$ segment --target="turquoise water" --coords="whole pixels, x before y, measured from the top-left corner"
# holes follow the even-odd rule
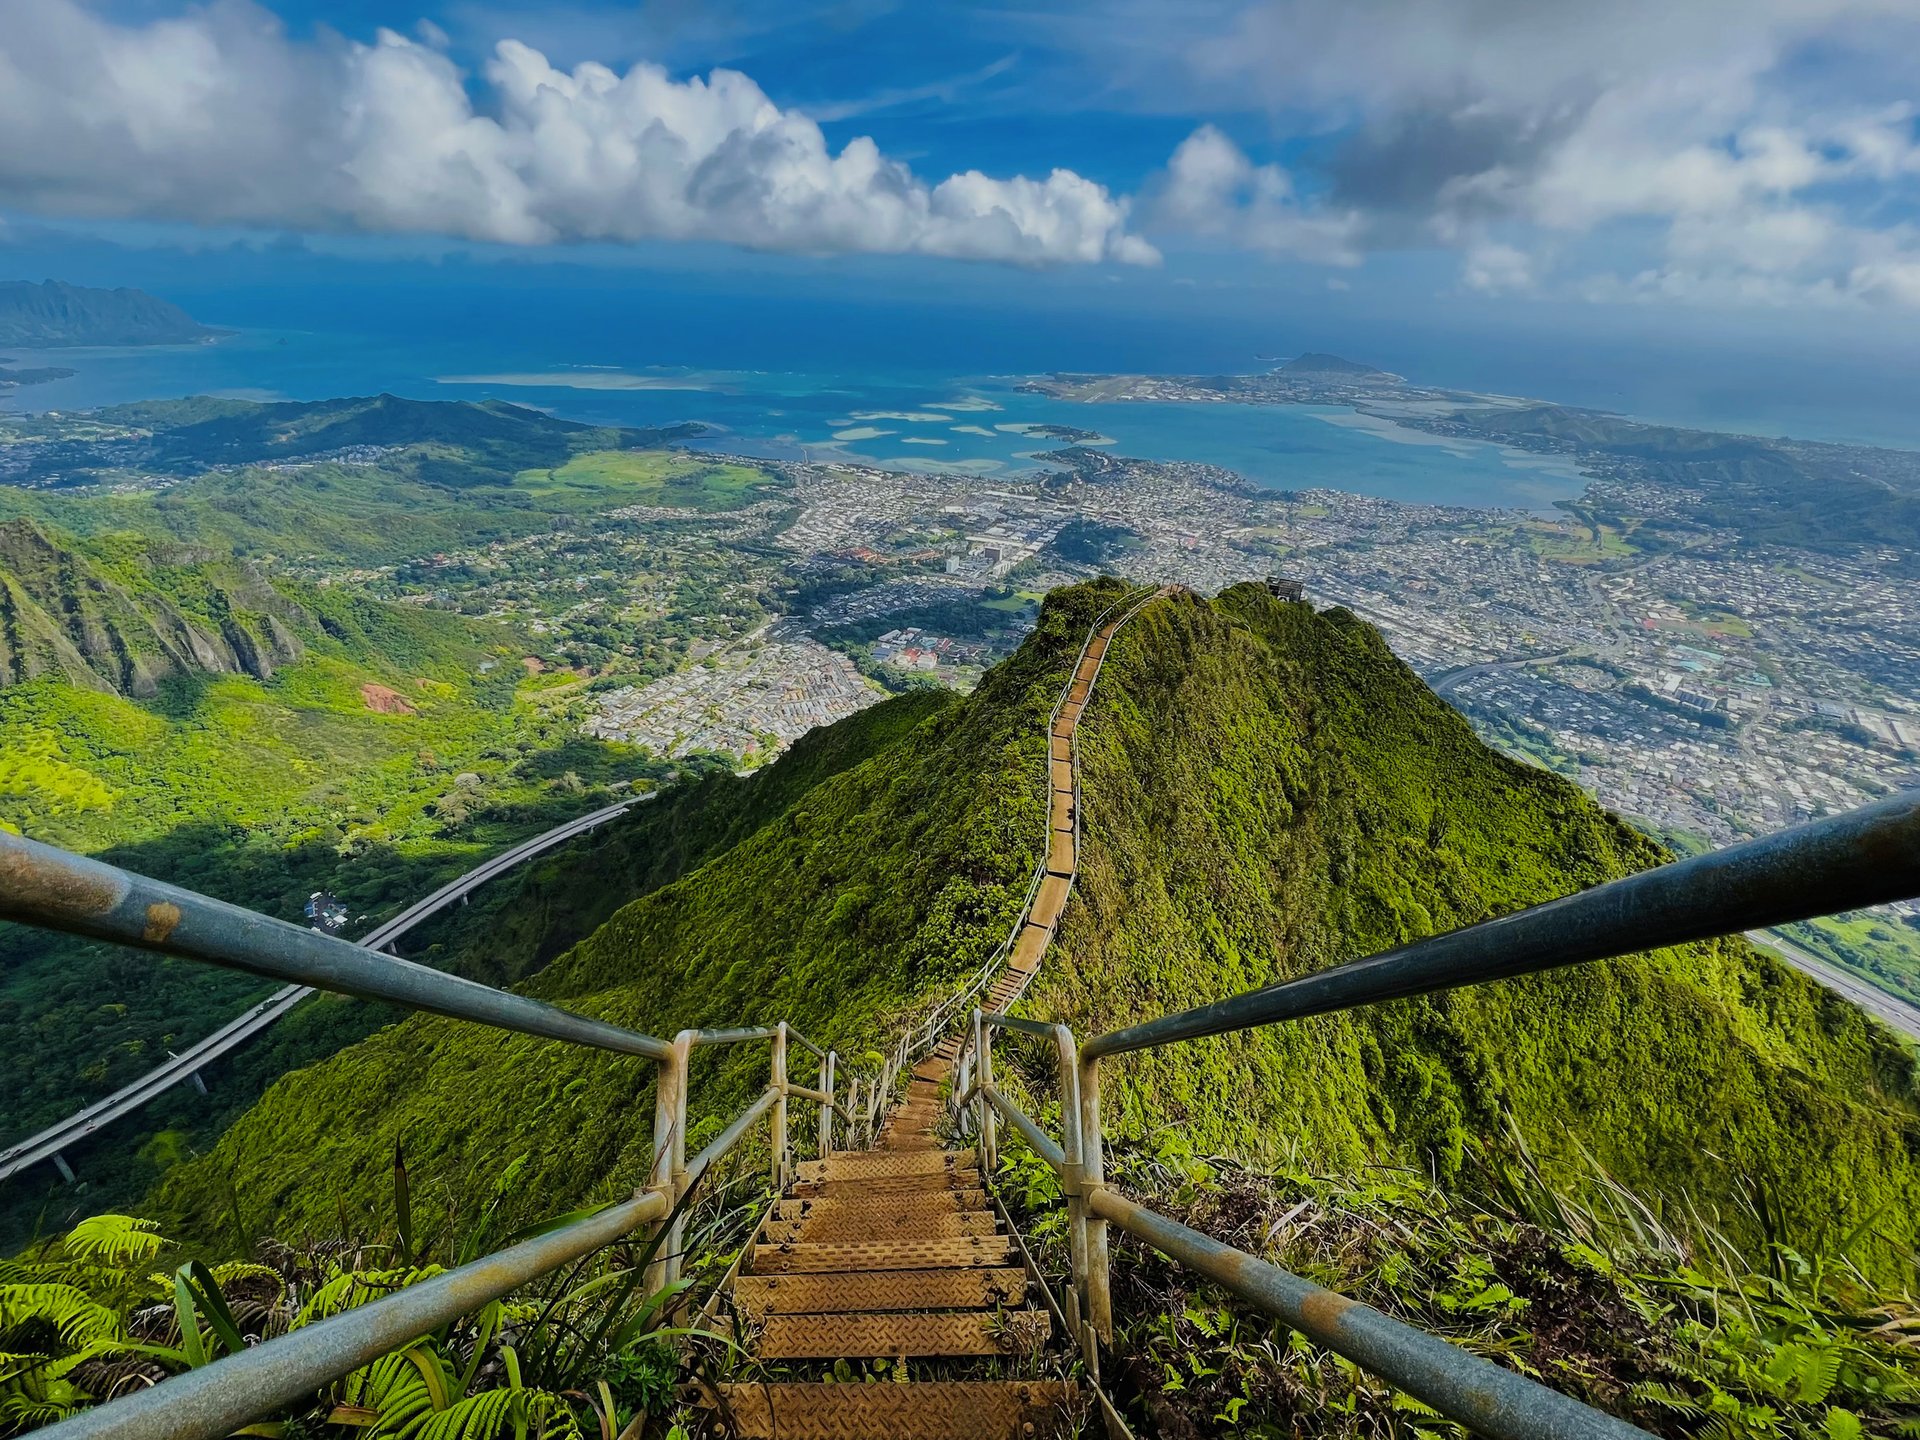
[[[1440,439],[1330,407],[1155,403],[1078,404],[1020,392],[1018,377],[943,375],[939,371],[875,373],[725,371],[580,363],[514,340],[449,345],[302,332],[252,331],[208,345],[127,350],[12,351],[19,364],[61,364],[79,372],[74,378],[18,391],[5,403],[16,409],[65,410],[190,394],[304,400],[388,392],[426,399],[503,399],[587,422],[648,426],[696,420],[711,426],[710,447],[773,458],[847,459],[925,471],[1015,475],[1038,468],[1037,456],[1068,442],[1029,431],[1040,424],[1092,431],[1117,454],[1221,466],[1271,489],[1327,488],[1403,501],[1539,509],[1579,493],[1584,483],[1570,464],[1482,443]]]

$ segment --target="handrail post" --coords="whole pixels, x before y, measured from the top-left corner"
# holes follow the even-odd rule
[[[833,1110],[831,1102],[834,1095],[837,1064],[837,1052],[830,1049],[821,1062],[819,1072],[820,1082],[818,1088],[828,1099],[819,1105],[819,1155],[822,1160],[830,1158],[833,1152]]]
[[[997,1171],[997,1116],[993,1106],[986,1098],[986,1091],[994,1085],[991,1051],[991,1028],[985,1025],[982,1010],[976,1006],[972,1014],[973,1042],[975,1057],[975,1095],[977,1142],[980,1165],[983,1175],[990,1177]]]
[[[1090,1211],[1087,1222],[1087,1280],[1088,1324],[1100,1340],[1110,1344],[1114,1335],[1110,1283],[1109,1226],[1106,1219]],[[1082,1056],[1079,1062],[1079,1104],[1083,1173],[1089,1192],[1104,1187],[1104,1145],[1100,1106],[1101,1092],[1098,1056]]]
[[[771,1135],[770,1152],[771,1185],[776,1194],[783,1192],[786,1186],[789,1166],[788,1116],[787,1111],[788,1071],[788,1023],[783,1020],[777,1026],[772,1046],[770,1084],[777,1094],[770,1116]]]
[[[1057,1049],[1062,1127],[1063,1174],[1062,1187],[1067,1199],[1070,1258],[1073,1272],[1069,1295],[1071,1303],[1069,1317],[1077,1345],[1091,1366],[1098,1350],[1089,1343],[1087,1280],[1089,1269],[1088,1242],[1088,1212],[1084,1181],[1083,1141],[1080,1120],[1078,1048],[1070,1029],[1062,1023],[1051,1027]]]
[[[677,1208],[685,1182],[685,1151],[689,1057],[697,1032],[685,1028],[671,1041],[671,1054],[658,1065],[652,1163],[648,1186],[665,1193]],[[680,1278],[684,1215],[676,1217],[659,1239],[653,1262],[649,1265],[646,1280],[648,1294],[658,1294]]]

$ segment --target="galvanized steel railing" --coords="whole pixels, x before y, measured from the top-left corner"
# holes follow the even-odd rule
[[[649,1059],[657,1064],[653,1162],[647,1182],[632,1197],[558,1230],[145,1390],[80,1413],[44,1433],[64,1440],[214,1440],[445,1324],[645,1225],[672,1220],[646,1277],[652,1294],[680,1279],[684,1199],[705,1172],[770,1115],[771,1184],[779,1191],[793,1172],[788,1100],[817,1106],[820,1156],[833,1153],[835,1115],[852,1124],[848,1109],[834,1098],[838,1057],[786,1024],[726,1030],[682,1030],[671,1042],[441,972],[0,831],[0,917],[526,1034]],[[691,1160],[686,1156],[688,1061],[697,1047],[764,1042],[772,1046],[768,1087]],[[790,1044],[796,1042],[818,1057],[817,1089],[793,1083],[788,1074]]]
[[[983,1174],[994,1172],[1000,1120],[1012,1125],[1059,1177],[1067,1205],[1071,1281],[1065,1307],[1087,1364],[1097,1369],[1100,1342],[1113,1338],[1107,1231],[1115,1225],[1473,1430],[1494,1440],[1645,1440],[1645,1432],[1443,1340],[1221,1243],[1125,1197],[1106,1183],[1100,1108],[1100,1062],[1108,1057],[1282,1021],[1650,950],[1920,895],[1920,792],[1909,792],[1854,812],[1623,878],[1549,903],[1097,1037],[1080,1046],[1067,1026],[976,1010],[954,1083],[954,1104],[964,1127],[977,1137]],[[1057,1143],[995,1086],[991,1037],[996,1028],[1023,1032],[1052,1042],[1063,1124]]]

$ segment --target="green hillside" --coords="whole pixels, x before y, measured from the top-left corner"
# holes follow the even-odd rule
[[[1282,605],[1244,586],[1212,602],[1185,595],[1151,604],[1121,637],[1081,734],[1089,810],[1083,886],[1031,1007],[1089,1030],[1346,959],[1421,933],[1552,897],[1661,857],[1564,782],[1496,756],[1351,616]],[[1290,1146],[1308,1165],[1399,1158],[1452,1175],[1464,1137],[1514,1116],[1550,1166],[1571,1175],[1582,1146],[1630,1183],[1732,1214],[1740,1185],[1762,1186],[1787,1235],[1807,1238],[1869,1218],[1910,1248],[1920,1194],[1911,1063],[1887,1036],[1789,971],[1728,942],[1197,1045],[1115,1067],[1113,1126],[1121,1136],[1179,1121],[1195,1141],[1255,1155]],[[651,1031],[785,1017],[856,1056],[890,1035],[900,1013],[980,963],[1015,913],[1043,826],[1043,718],[1091,619],[1117,592],[1110,582],[1055,593],[1030,641],[965,700],[945,706],[867,760],[807,788],[783,812],[682,878],[634,902],[526,985],[545,999]],[[171,1171],[149,1207],[194,1234],[230,1236],[235,1194],[250,1227],[320,1234],[378,1210],[394,1143],[404,1141],[418,1192],[455,1205],[523,1154],[522,1189],[549,1210],[632,1186],[650,1148],[649,1066],[418,1016],[279,1083],[207,1156]],[[696,1065],[697,1142],[759,1085],[764,1056],[720,1051]]]

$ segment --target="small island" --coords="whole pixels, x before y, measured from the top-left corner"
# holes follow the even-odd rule
[[[12,368],[8,358],[0,355],[0,394],[22,387],[70,378],[76,374],[74,370],[62,367],[34,367]]]

